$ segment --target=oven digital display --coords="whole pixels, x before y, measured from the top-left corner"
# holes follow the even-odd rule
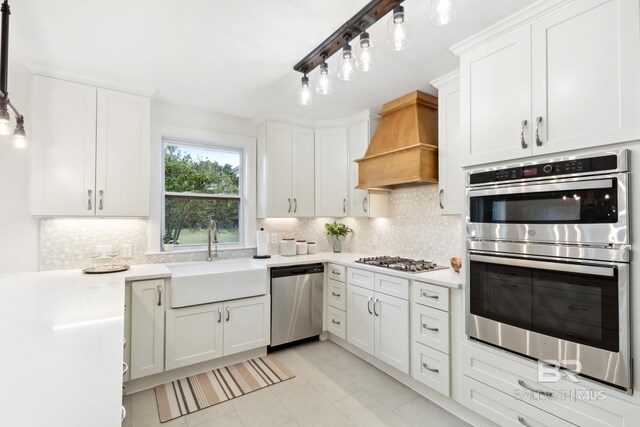
[[[522,176],[526,178],[529,177],[534,177],[538,175],[538,168],[534,166],[535,167],[527,167],[523,168],[522,172]]]

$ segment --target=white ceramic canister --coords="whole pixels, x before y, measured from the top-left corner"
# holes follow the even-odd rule
[[[297,253],[297,247],[295,238],[289,237],[283,237],[280,243],[280,254],[283,256],[295,256]]]
[[[317,252],[317,247],[316,242],[312,242],[310,241],[308,242],[307,243],[307,253],[310,254],[316,254]]]
[[[306,240],[297,240],[296,244],[297,248],[297,254],[300,255],[306,255],[308,252],[308,246]]]

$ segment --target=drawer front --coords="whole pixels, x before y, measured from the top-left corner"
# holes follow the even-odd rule
[[[414,303],[412,305],[412,323],[411,328],[413,340],[433,348],[447,354],[450,354],[450,340],[449,313]]]
[[[369,271],[353,268],[347,268],[347,283],[353,285],[359,286],[367,289],[374,290],[374,278],[375,274]]]
[[[450,356],[414,341],[411,344],[412,350],[411,365],[411,376],[421,382],[446,396],[450,396]]]
[[[345,312],[346,304],[346,283],[336,281],[332,279],[328,279],[328,299],[329,305]]]
[[[516,399],[511,395],[505,394],[477,381],[463,375],[462,382],[462,391],[463,395],[461,403],[501,426],[510,426],[514,427],[533,426],[539,427],[548,426],[572,426],[574,425],[562,419],[538,409],[522,401]]]
[[[409,280],[377,273],[375,274],[374,291],[382,293],[407,300],[409,299]]]
[[[343,266],[331,263],[329,263],[328,266],[328,275],[329,279],[332,279],[341,282],[345,282],[346,274],[346,268]]]
[[[463,374],[483,383],[488,384],[513,398],[517,394],[524,402],[578,425],[601,426],[627,426],[629,421],[625,422],[625,417],[633,412],[631,404],[614,398],[617,392],[604,386],[595,385],[591,388],[587,388],[587,383],[579,376],[577,384],[565,379],[554,382],[539,382],[537,363],[511,354],[499,355],[480,348],[476,345],[464,344],[461,348]],[[533,389],[546,393],[552,393],[551,397],[531,391]],[[606,398],[602,399],[601,391],[604,391]]]
[[[346,317],[345,312],[334,307],[329,307],[328,314],[329,318],[328,323],[328,331],[341,338],[346,340]]]
[[[445,311],[449,311],[449,289],[444,287],[437,286],[422,282],[412,281],[411,288],[412,286],[412,302],[424,305]]]

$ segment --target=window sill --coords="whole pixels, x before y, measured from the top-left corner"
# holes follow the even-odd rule
[[[148,256],[155,255],[185,254],[194,253],[204,253],[208,252],[208,248],[201,248],[196,248],[185,249],[179,248],[175,248],[171,251],[149,251],[144,254]],[[218,252],[233,251],[247,250],[256,249],[256,246],[234,246],[232,247],[218,247]]]

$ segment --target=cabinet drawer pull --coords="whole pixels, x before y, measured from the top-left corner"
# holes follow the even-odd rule
[[[162,287],[160,284],[157,288],[158,292],[158,299],[157,306],[161,306],[162,304]]]
[[[103,210],[103,206],[104,192],[103,190],[99,190],[99,210]]]
[[[226,321],[228,322],[230,319],[230,309],[228,306],[226,309]]]
[[[288,213],[291,213],[291,207],[292,207],[291,203],[291,199],[290,198],[286,199],[288,200]]]
[[[525,140],[525,128],[528,122],[526,119],[524,121],[523,119],[521,123],[520,136],[520,140],[522,149],[524,149],[528,148],[528,145]]]
[[[127,373],[129,368],[127,363],[126,362],[122,362],[123,366],[122,370],[122,374],[123,376]]]
[[[540,138],[539,130],[539,126],[542,121],[542,116],[538,116],[536,119],[535,136],[536,134],[536,145],[538,146],[542,146],[543,144]]]
[[[297,199],[295,198],[293,199],[294,203],[294,213],[297,213]]]
[[[441,209],[444,209],[443,199],[444,189],[440,189],[438,198],[439,200],[439,205]]]
[[[426,292],[424,291],[421,293],[422,297],[428,298],[436,300],[439,300],[439,296],[437,295],[430,295]]]
[[[87,191],[88,195],[88,199],[87,210],[93,210],[92,203],[92,190],[90,189]]]
[[[127,344],[127,342],[126,338],[123,338],[123,348],[126,348]]]
[[[332,274],[340,276],[338,275],[340,275],[340,271],[336,270],[332,270]]]
[[[368,197],[364,197],[363,200],[363,210],[366,214],[368,211],[368,206],[367,208],[368,201]]]
[[[220,308],[218,308],[218,323],[221,323],[222,319],[222,309]]]
[[[343,199],[343,212],[345,213],[347,212],[346,207],[346,199],[347,198]]]
[[[430,327],[425,323],[423,323],[422,326],[422,328],[426,329],[430,331],[438,332],[439,330],[439,328],[434,328]]]
[[[123,422],[125,420],[126,416],[126,410],[124,406],[122,406],[121,409],[121,421]]]
[[[370,315],[373,315],[373,313],[371,309],[371,302],[373,298],[374,297],[370,297],[368,298],[367,307],[368,311]]]
[[[432,368],[427,365],[428,364],[423,362],[422,367],[427,370],[435,373],[439,373],[439,369],[435,368]]]
[[[333,292],[332,291],[332,295],[336,297],[340,297],[341,295],[341,294]]]
[[[378,300],[380,299],[376,298],[373,304],[373,308],[374,314],[376,317],[379,317],[379,313],[376,310],[376,304],[380,301]]]
[[[518,379],[518,384],[526,389],[527,389],[533,392],[538,393],[544,396],[549,397],[553,397],[553,393],[548,391],[540,390],[538,390],[532,387],[525,383],[522,379]]]
[[[517,419],[519,423],[526,427],[532,427],[532,425],[527,422],[522,416],[518,416]]]
[[[332,319],[332,323],[339,325],[342,323],[338,321],[337,321],[334,319]]]

